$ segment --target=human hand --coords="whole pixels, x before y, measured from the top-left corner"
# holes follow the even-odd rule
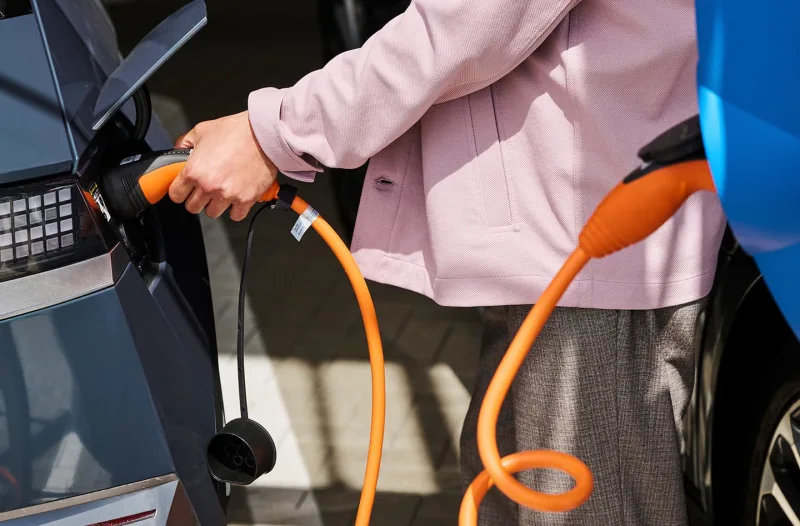
[[[257,201],[270,187],[277,177],[277,168],[263,152],[251,128],[247,111],[211,121],[201,122],[177,141],[176,148],[193,148],[186,166],[168,189],[170,197],[176,204],[185,202],[186,209],[197,215],[204,210],[209,217],[218,218],[231,206],[230,216],[233,221],[242,221]]]

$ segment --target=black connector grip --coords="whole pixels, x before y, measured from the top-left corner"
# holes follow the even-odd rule
[[[664,132],[642,148],[638,154],[642,161],[665,165],[688,160],[696,160],[705,158],[705,153],[700,124],[699,115],[695,115]]]
[[[645,164],[632,171],[622,182],[630,183],[660,168],[682,162],[697,160],[704,160],[706,156],[702,136],[699,115],[695,115],[664,132],[639,150],[638,155]]]
[[[99,186],[101,194],[108,208],[111,215],[119,221],[129,220],[137,216],[151,205],[144,194],[140,184],[141,177],[149,173],[169,165],[181,162],[186,162],[192,149],[177,149],[171,150],[145,153],[133,156],[122,160],[119,165],[101,176]]]
[[[291,209],[291,206],[297,193],[297,188],[291,185],[283,184],[278,188],[277,198],[271,205],[272,209],[285,211]]]

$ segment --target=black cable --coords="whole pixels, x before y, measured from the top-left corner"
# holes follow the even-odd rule
[[[132,96],[135,103],[136,117],[134,127],[133,138],[138,141],[144,140],[151,123],[152,113],[152,103],[149,91],[144,83],[140,88],[136,90]]]
[[[241,281],[240,286],[238,308],[237,339],[237,362],[238,376],[239,398],[241,418],[248,419],[247,399],[246,394],[244,360],[244,329],[245,307],[246,277],[247,266],[250,256],[252,242],[255,222],[258,217],[263,211],[272,208],[267,205],[261,207],[254,215],[250,223],[248,230],[245,252],[242,264]]]

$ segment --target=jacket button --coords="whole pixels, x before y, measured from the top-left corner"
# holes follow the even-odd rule
[[[387,178],[381,177],[375,180],[377,188],[383,190],[387,190],[393,187],[395,183]]]

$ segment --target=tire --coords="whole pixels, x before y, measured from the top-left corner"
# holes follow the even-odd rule
[[[751,390],[747,384],[740,384],[740,395],[726,404],[724,423],[718,431],[715,425],[714,470],[714,524],[737,526],[775,526],[792,524],[774,493],[762,494],[762,483],[773,477],[777,485],[786,496],[784,503],[795,515],[800,516],[800,456],[793,453],[791,448],[795,443],[800,447],[800,349],[793,337],[767,364],[755,365],[749,373],[754,385]],[[759,361],[759,355],[754,353],[751,358],[754,363]],[[765,484],[764,490],[776,486]]]

